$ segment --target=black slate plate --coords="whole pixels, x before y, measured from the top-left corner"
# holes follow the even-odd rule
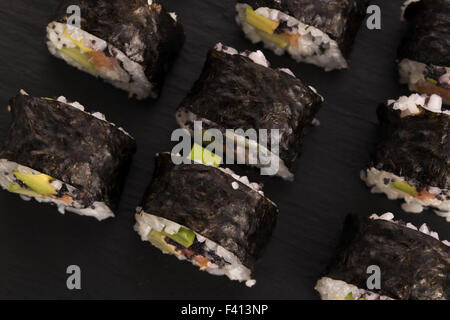
[[[399,21],[400,1],[372,1],[382,7],[382,30],[370,31],[364,25],[356,40],[349,70],[327,73],[315,67],[292,62],[288,57],[278,57],[265,51],[273,66],[286,66],[325,96],[326,101],[319,115],[321,126],[312,130],[307,137],[296,180],[293,184],[276,179],[263,179],[266,194],[280,206],[280,217],[276,231],[263,259],[257,266],[257,285],[251,289],[222,277],[213,277],[171,257],[162,255],[147,243],[143,243],[133,230],[134,212],[151,177],[155,152],[171,150],[170,134],[176,127],[173,112],[200,73],[208,49],[218,41],[242,50],[261,48],[250,44],[242,35],[234,21],[234,1],[198,0],[164,0],[168,9],[176,11],[185,27],[187,42],[176,64],[168,76],[161,98],[155,102],[128,101],[126,94],[70,67],[50,56],[45,45],[45,27],[57,4],[57,0],[2,0],[0,7],[0,137],[5,136],[10,120],[6,108],[8,100],[22,88],[36,96],[54,96],[62,94],[106,115],[110,121],[120,124],[136,137],[139,150],[135,157],[117,218],[100,223],[93,219],[70,214],[62,216],[51,206],[21,201],[17,196],[0,191],[0,298],[118,298],[297,299],[318,299],[313,286],[332,256],[346,213],[351,212],[366,215],[375,212],[393,211],[399,218],[419,224],[426,222],[445,239],[450,239],[450,225],[430,211],[417,215],[402,213],[399,202],[392,202],[380,195],[372,195],[359,178],[359,172],[368,162],[377,137],[376,107],[379,102],[405,94],[407,89],[398,86],[395,65],[396,50],[405,28]],[[69,291],[66,287],[66,267],[73,264],[80,265],[82,272],[82,291]]]

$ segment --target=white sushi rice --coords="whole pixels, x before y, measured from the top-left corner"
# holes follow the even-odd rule
[[[37,202],[44,203],[52,203],[57,206],[59,212],[63,214],[67,211],[79,214],[80,215],[94,217],[100,221],[114,216],[114,214],[108,206],[103,202],[94,202],[91,207],[85,208],[83,204],[74,200],[71,205],[63,201],[46,196],[32,196],[20,195],[23,200],[31,200],[33,197]],[[42,173],[20,164],[4,159],[0,159],[0,185],[4,190],[9,191],[9,189],[12,184],[16,184],[16,180],[13,172],[17,171],[24,174],[40,174]],[[61,180],[55,180],[51,182],[52,187],[58,192],[64,184]],[[68,189],[68,194],[73,194],[77,189],[67,184],[65,184]]]
[[[157,94],[154,87],[146,76],[144,67],[140,63],[144,61],[142,55],[136,52],[136,48],[140,48],[144,45],[138,37],[134,37],[127,46],[128,48],[127,53],[122,52],[114,46],[99,38],[83,30],[70,25],[57,22],[50,22],[47,27],[47,45],[50,53],[56,57],[64,60],[70,65],[90,74],[103,79],[114,86],[129,92],[130,97],[135,95],[137,99],[144,99],[149,97],[156,98]],[[73,40],[81,42],[84,47],[101,52],[105,52],[109,55],[117,59],[118,63],[113,69],[104,67],[96,67],[92,70],[83,66],[60,50],[64,48],[80,48]],[[83,53],[81,47],[79,53]],[[66,33],[70,34],[71,40]]]
[[[297,62],[304,62],[316,65],[323,68],[328,71],[347,68],[348,64],[341,51],[336,41],[332,39],[325,33],[319,29],[310,25],[304,24],[297,19],[278,10],[265,7],[256,8],[255,12],[277,22],[286,21],[288,26],[292,28],[292,34],[299,34],[298,45],[288,45],[285,49],[272,42],[264,39],[259,35],[256,28],[247,23],[246,18],[246,9],[250,7],[247,3],[237,3],[236,8],[237,13],[236,22],[241,26],[245,36],[254,43],[263,42],[265,47],[280,55],[284,54],[287,51]],[[326,49],[322,51],[321,47]]]
[[[361,178],[371,189],[371,193],[383,193],[391,200],[401,199],[405,201],[402,205],[402,209],[407,212],[414,213],[419,213],[423,211],[425,207],[432,207],[436,209],[435,213],[445,218],[450,223],[450,199],[446,199],[450,197],[450,191],[441,189],[436,187],[428,186],[428,192],[433,195],[440,196],[442,200],[435,198],[420,199],[404,192],[393,187],[392,182],[398,182],[405,181],[405,178],[386,171],[381,170],[371,167],[366,170],[361,172]]]
[[[392,298],[375,293],[368,290],[365,290],[353,285],[340,280],[336,280],[328,277],[323,277],[318,280],[314,289],[319,292],[322,300],[357,300],[361,299],[366,300],[393,300]],[[350,293],[353,299],[348,299]]]
[[[403,96],[396,100],[388,100],[388,106],[390,106],[395,110],[401,110],[401,117],[413,116],[421,113],[422,112],[421,108],[431,112],[438,113],[442,113],[450,116],[450,110],[442,110],[443,103],[442,98],[438,95],[434,94],[430,95],[426,94],[418,94],[416,93],[409,96]]]
[[[429,85],[430,84],[425,77],[427,73],[427,65],[423,63],[405,58],[400,61],[398,66],[399,70],[400,83],[407,84],[411,91],[420,91],[417,87],[422,86],[425,84]],[[450,86],[450,68],[441,66],[433,66],[436,68],[445,69],[446,73],[442,75],[439,79],[439,83],[444,83]]]
[[[391,297],[385,296],[363,289],[357,287],[344,281],[333,279],[329,277],[321,277],[316,284],[315,288],[319,293],[322,300],[343,300],[347,298],[350,293],[355,300],[361,299],[368,300],[393,300]],[[426,224],[424,224],[418,228],[411,223],[407,223],[405,226],[413,230],[418,231],[439,240],[439,235],[435,232],[431,231]],[[371,215],[369,219],[378,220],[383,220],[398,224],[393,214],[388,212],[379,216],[376,214]],[[450,242],[443,239],[442,243],[450,247]]]
[[[218,244],[208,239],[197,233],[195,233],[197,240],[202,243],[204,242],[208,249],[213,251],[218,256],[222,258],[225,262],[224,266],[220,267],[216,264],[209,262],[206,268],[202,268],[201,269],[213,275],[226,275],[229,279],[241,282],[245,282],[246,286],[251,287],[256,284],[256,280],[252,279],[251,274],[251,270],[244,266],[235,255]],[[178,232],[181,227],[189,229],[172,221],[150,214],[142,210],[142,208],[137,208],[136,221],[134,228],[136,232],[140,235],[142,241],[151,241],[150,232],[154,230],[161,232],[163,229],[165,233],[174,234]],[[187,260],[186,256],[179,251],[175,251],[175,247],[167,244],[168,248],[173,247],[173,250],[162,253],[175,255],[180,260]],[[193,259],[191,263],[196,266],[201,267]]]

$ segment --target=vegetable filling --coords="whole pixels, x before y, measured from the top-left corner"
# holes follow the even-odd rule
[[[112,57],[108,57],[103,51],[98,51],[87,47],[80,41],[74,40],[68,32],[64,28],[63,33],[77,46],[73,48],[65,47],[59,49],[59,51],[90,72],[95,73],[97,69],[115,70],[116,68],[120,68],[120,65],[117,59]]]
[[[280,22],[274,21],[262,15],[257,13],[251,8],[247,6],[246,11],[246,22],[255,28],[259,36],[265,40],[271,42],[284,49],[289,46],[297,46],[300,35],[291,33],[290,29],[284,21]]]
[[[74,201],[73,197],[69,194],[68,189],[66,184],[62,184],[46,174],[32,173],[26,174],[15,170],[13,174],[15,181],[10,184],[8,191],[14,193],[32,197],[38,197],[49,198],[61,201],[68,205],[72,205]],[[61,184],[58,191],[55,189]]]
[[[66,206],[71,206],[75,208],[88,208],[95,209],[94,200],[77,189],[70,186],[45,174],[23,167],[11,171],[2,173],[4,176],[4,181],[10,185],[5,187],[9,192],[29,197],[45,199],[61,202]]]
[[[200,242],[193,231],[185,228],[181,227],[177,233],[171,235],[165,232],[164,229],[160,232],[153,229],[150,233],[149,239],[153,245],[163,251],[164,253],[184,256],[189,261],[199,266],[201,270],[208,268],[221,268],[227,264],[228,264],[224,259],[215,254],[214,250],[210,250],[206,244],[206,241]]]

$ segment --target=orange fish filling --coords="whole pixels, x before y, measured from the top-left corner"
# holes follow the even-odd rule
[[[187,249],[183,249],[182,251],[181,249],[182,254],[184,255],[188,258],[195,262],[199,265],[201,270],[205,269],[209,266],[207,265],[211,262],[207,258],[197,254],[197,255],[191,250]]]
[[[113,69],[118,66],[118,62],[117,59],[110,57],[106,56],[104,52],[102,51],[93,51],[91,52],[90,53],[90,57],[89,61],[94,64],[97,68],[100,68]]]
[[[423,191],[418,192],[420,193],[414,198],[416,198],[423,201],[435,199],[436,195],[430,193],[425,189],[421,190]]]
[[[50,198],[65,202],[65,203],[69,204],[69,205],[73,203],[73,199],[72,197],[68,195],[64,195],[60,197],[59,198],[53,195],[49,195]]]
[[[441,96],[445,101],[450,102],[450,90],[440,87],[428,81],[421,81],[415,85],[417,90],[423,93],[433,94],[437,94]]]

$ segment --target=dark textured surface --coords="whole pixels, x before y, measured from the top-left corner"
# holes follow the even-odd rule
[[[185,40],[183,29],[181,23],[175,23],[163,6],[155,0],[152,5],[150,10],[142,10],[148,4],[148,0],[118,1],[96,0],[63,0],[58,8],[55,20],[62,23],[67,23],[67,7],[71,5],[78,5],[81,10],[81,28],[113,45],[124,53],[128,52],[127,45],[132,41],[139,41],[146,44],[140,48],[133,50],[130,59],[144,66],[146,76],[156,88],[156,92],[160,92],[165,76],[178,54]],[[144,57],[142,62],[138,57]]]
[[[450,66],[450,0],[424,0],[414,3],[408,6],[405,12],[405,18],[410,25],[408,33],[405,37],[399,50],[399,58],[406,58],[428,64],[432,64],[440,66]]]
[[[264,129],[268,130],[267,145],[269,149],[273,142],[270,133],[270,129],[279,129],[279,133],[282,138],[280,143],[279,152],[280,157],[292,173],[296,171],[296,166],[305,132],[319,110],[322,102],[321,97],[313,92],[306,84],[282,71],[264,67],[254,63],[249,58],[211,50],[208,55],[202,74],[188,95],[180,105],[180,109],[191,112],[199,117],[213,121],[222,132],[228,129]],[[217,128],[213,124],[211,128]]]
[[[136,141],[117,128],[78,109],[57,101],[51,101],[25,95],[17,94],[9,103],[11,110],[13,121],[7,136],[0,148],[0,158],[15,162],[51,176],[76,188],[82,193],[81,198],[85,207],[89,207],[94,201],[104,202],[113,210],[117,209],[124,182],[132,160],[132,156],[136,150]]]
[[[268,242],[275,227],[278,210],[276,206],[263,196],[240,182],[237,191],[232,187],[232,183],[236,181],[233,177],[213,167],[191,164],[173,165],[170,154],[160,154],[156,158],[156,167],[153,180],[143,202],[143,210],[148,213],[156,215],[178,223],[191,229],[209,239],[219,244],[237,256],[243,264],[252,269]]]
[[[252,6],[255,10],[260,7],[267,7],[279,10],[289,15],[294,17],[303,23],[317,28],[328,34],[333,40],[337,41],[339,47],[343,53],[344,57],[349,57],[354,39],[366,14],[366,10],[369,0],[239,0],[236,2],[246,3]]]
[[[410,300],[438,300],[450,298],[450,248],[432,237],[398,224],[381,220],[372,220],[359,216],[351,215],[347,218],[340,252],[327,273],[327,276],[353,284],[361,288],[366,288],[366,283],[368,276],[366,271],[369,266],[375,265],[380,267],[381,275],[381,290],[374,290],[377,292],[395,299]]]
[[[450,189],[450,137],[449,116],[441,113],[435,113],[425,110],[419,115],[400,118],[400,110],[393,110],[391,105],[390,107],[384,104],[379,106],[378,112],[381,125],[381,140],[376,152],[375,165],[378,169],[382,169],[413,180],[415,186],[432,186],[446,189]]]
[[[382,30],[369,30],[363,25],[356,39],[349,69],[327,73],[316,67],[293,62],[288,56],[280,57],[265,51],[273,67],[290,67],[304,82],[312,85],[325,96],[326,101],[318,115],[322,125],[310,131],[305,140],[294,183],[284,182],[280,179],[263,178],[265,193],[279,205],[280,213],[274,234],[260,262],[256,265],[255,276],[258,280],[255,287],[249,288],[225,278],[211,276],[160,252],[144,241],[133,231],[135,208],[140,202],[153,173],[155,152],[171,150],[170,134],[177,126],[174,115],[176,109],[201,73],[207,51],[219,41],[242,50],[263,48],[250,44],[234,21],[234,1],[200,0],[168,0],[164,2],[168,10],[177,12],[187,34],[186,43],[167,78],[160,100],[156,102],[139,102],[127,99],[127,94],[72,68],[49,54],[45,44],[45,27],[59,2],[49,0],[2,0],[0,6],[0,136],[4,138],[12,117],[6,110],[7,102],[21,88],[36,96],[52,96],[62,94],[106,115],[109,120],[127,129],[137,139],[138,147],[126,185],[117,218],[100,223],[93,219],[70,214],[63,216],[49,206],[25,201],[7,192],[0,192],[0,298],[122,298],[317,299],[313,286],[334,255],[345,217],[350,212],[368,215],[373,212],[391,211],[403,220],[420,224],[425,221],[445,239],[450,239],[450,225],[431,211],[418,215],[402,213],[399,201],[390,201],[383,195],[372,195],[359,177],[359,172],[370,160],[378,138],[376,109],[379,103],[407,92],[398,83],[395,60],[398,46],[405,30],[399,21],[401,1],[374,0],[382,9]],[[82,291],[69,291],[66,287],[66,267],[73,264],[79,265],[82,271]]]

